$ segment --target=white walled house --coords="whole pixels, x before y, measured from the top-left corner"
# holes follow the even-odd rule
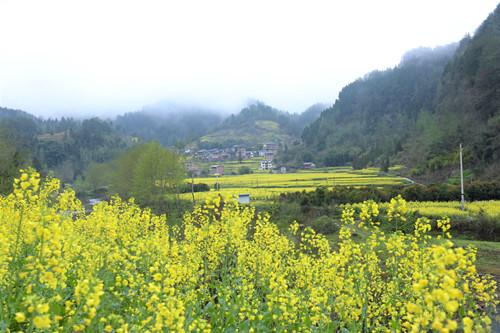
[[[260,170],[269,170],[273,169],[273,162],[270,160],[262,160],[261,162],[261,166]]]

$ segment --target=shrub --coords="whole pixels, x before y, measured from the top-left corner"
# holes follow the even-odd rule
[[[210,191],[210,187],[208,184],[204,183],[195,183],[193,187],[191,183],[185,183],[182,187],[181,186],[180,193],[191,193],[192,191],[195,192],[203,192]]]
[[[422,173],[421,172],[420,170],[416,168],[412,168],[411,170],[410,168],[409,175],[413,177],[414,176],[418,176]]]
[[[402,191],[402,196],[405,200],[410,201],[432,201],[431,199],[432,195],[431,190],[423,186],[418,184],[414,184],[414,185],[409,186]]]
[[[251,171],[250,167],[246,166],[242,166],[238,168],[238,174],[242,175],[246,174],[250,174],[251,172]]]
[[[313,221],[312,228],[318,233],[320,233],[326,235],[334,233],[338,231],[339,231],[340,227],[334,220],[329,217],[325,215],[324,215]]]
[[[472,201],[491,200],[500,200],[500,182],[496,181],[488,182],[480,181],[476,181],[466,185],[464,191],[468,200]]]

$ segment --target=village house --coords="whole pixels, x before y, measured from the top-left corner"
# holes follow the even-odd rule
[[[273,142],[269,143],[265,143],[264,142],[263,147],[260,151],[259,149],[259,155],[260,157],[264,157],[266,160],[270,160],[272,161],[277,153],[278,149],[278,147],[276,143],[271,143]]]
[[[237,149],[237,150],[235,154],[237,159],[243,159],[247,158],[247,153],[245,148],[241,148]]]
[[[277,167],[273,168],[273,173],[276,174],[286,174],[287,172],[287,170],[285,166],[279,166],[281,167]]]
[[[311,162],[307,162],[303,163],[303,169],[308,170],[315,169],[316,167],[315,163]]]
[[[271,170],[273,168],[273,164],[272,160],[262,160],[261,163],[261,168],[258,170]]]
[[[266,152],[265,158],[272,161],[272,159],[273,161],[276,154],[272,152]]]
[[[214,174],[223,175],[225,174],[225,171],[224,166],[220,165],[214,165],[212,166],[211,167],[210,174]]]
[[[259,157],[263,157],[264,159],[273,161],[276,154],[276,153],[272,151],[260,150],[259,151]]]
[[[192,161],[186,161],[185,164],[186,171],[196,171],[198,170],[198,166]]]
[[[213,160],[217,160],[221,159],[222,155],[222,152],[218,149],[212,149],[208,151],[210,152],[209,158]]]
[[[207,151],[206,149],[201,149],[194,155],[197,157],[201,159],[206,159]]]
[[[267,151],[272,151],[277,152],[278,148],[278,145],[276,143],[272,142],[268,143],[264,143],[263,145],[263,149]]]

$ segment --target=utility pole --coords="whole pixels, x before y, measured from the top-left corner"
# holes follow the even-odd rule
[[[462,154],[462,145],[460,142],[460,166],[461,184],[461,201],[462,211],[464,211],[464,192],[463,175],[463,171]]]
[[[193,205],[195,205],[195,201],[194,188],[194,170],[192,170],[191,172],[192,184],[191,182],[192,195]]]

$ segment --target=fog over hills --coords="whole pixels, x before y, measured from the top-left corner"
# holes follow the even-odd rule
[[[162,1],[147,0],[104,1],[0,0],[0,59],[1,67],[0,106],[19,109],[44,117],[105,118],[140,110],[145,106],[165,100],[182,105],[197,106],[227,113],[236,113],[249,104],[248,98],[258,99],[278,109],[298,114],[319,101],[332,105],[344,86],[371,71],[392,68],[398,64],[403,52],[419,46],[433,47],[458,41],[466,34],[472,35],[477,27],[496,6],[497,0],[466,0],[451,2],[447,0],[421,1],[365,0],[343,1],[301,0],[289,1],[214,0]]]

